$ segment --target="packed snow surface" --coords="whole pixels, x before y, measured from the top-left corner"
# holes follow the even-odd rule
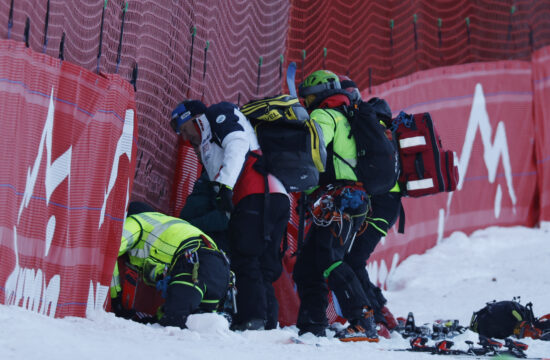
[[[188,321],[188,329],[141,324],[117,318],[113,314],[99,311],[87,319],[70,317],[62,319],[54,319],[16,307],[0,305],[0,359],[36,359],[47,360],[106,359],[113,358],[138,360],[143,359],[179,360],[206,359],[214,360],[283,359],[317,360],[326,359],[435,359],[431,354],[386,350],[408,348],[408,341],[395,332],[390,340],[382,338],[379,343],[343,343],[334,338],[331,331],[326,339],[305,335],[299,338],[306,344],[293,344],[288,339],[297,336],[297,328],[291,327],[268,331],[231,332],[224,317],[214,314],[192,315]],[[535,315],[540,316],[550,313],[550,232],[539,229],[496,227],[477,231],[469,236],[459,232],[455,233],[424,254],[411,256],[398,267],[388,283],[386,294],[389,309],[397,316],[406,317],[409,310],[414,313],[417,326],[438,319],[458,319],[461,324],[468,325],[473,312],[483,307],[485,303],[494,300],[509,300],[520,295],[522,305],[532,301]],[[550,342],[528,339],[523,339],[529,346],[528,357],[550,357]],[[477,334],[469,331],[453,339],[456,348],[466,349],[465,339],[477,342]]]

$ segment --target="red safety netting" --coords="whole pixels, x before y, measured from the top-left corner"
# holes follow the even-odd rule
[[[291,12],[287,52],[288,58],[298,63],[297,80],[317,69],[326,68],[341,74],[348,74],[363,89],[421,70],[450,65],[505,59],[529,60],[532,51],[550,43],[550,1],[526,0],[512,1],[430,0],[379,2],[381,1],[341,0],[322,2],[303,0],[294,0]]]
[[[169,113],[185,97],[202,98],[207,104],[224,100],[243,103],[254,97],[272,95],[280,92],[282,71],[281,57],[284,53],[290,4],[278,1],[237,1],[162,2],[152,0],[128,1],[107,1],[104,16],[102,52],[99,62],[99,70],[108,73],[116,72],[128,80],[132,79],[133,65],[138,64],[136,102],[139,124],[138,160],[132,199],[144,201],[165,212],[175,213],[176,202],[181,203],[173,183],[182,159],[178,158],[177,139],[168,124]],[[10,35],[12,39],[22,42],[26,18],[30,19],[29,46],[57,58],[63,31],[66,33],[64,51],[65,59],[94,72],[97,68],[102,12],[105,1],[89,0],[70,2],[62,0],[50,0],[48,42],[44,48],[44,27],[47,11],[46,2],[23,0],[14,2],[13,25]],[[8,24],[10,1],[0,2],[0,24]],[[117,54],[124,6],[127,2],[128,6],[126,11],[120,61],[117,66]],[[7,27],[0,27],[0,37],[5,39],[8,35]]]
[[[546,47],[536,51],[533,55],[533,87],[535,104],[534,109],[534,114],[536,130],[536,135],[535,139],[536,147],[537,172],[538,180],[538,199],[540,210],[540,221],[550,222],[550,190],[548,184],[550,184],[550,103],[547,99],[550,99],[550,47]]]
[[[120,242],[110,240],[120,238],[135,165],[137,137],[137,123],[133,89],[128,82],[116,75],[97,75],[68,62],[63,62],[25,47],[23,43],[0,39],[0,106],[2,110],[0,142],[0,199],[0,303],[20,306],[50,316],[84,316],[88,311],[102,308],[108,291]]]

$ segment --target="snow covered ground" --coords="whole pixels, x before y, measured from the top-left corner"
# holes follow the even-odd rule
[[[342,343],[332,338],[300,337],[306,344],[288,344],[288,339],[298,333],[294,327],[268,331],[250,331],[239,333],[229,331],[226,320],[215,314],[192,315],[188,322],[189,329],[165,328],[158,325],[143,325],[117,318],[106,312],[97,312],[90,319],[75,318],[53,319],[14,307],[0,306],[0,359],[34,359],[49,360],[104,359],[108,358],[178,360],[208,359],[212,360],[285,359],[317,360],[326,359],[434,359],[434,355],[418,353],[387,351],[382,349],[408,348],[408,341],[394,333],[391,339],[381,339],[379,343]],[[462,233],[455,233],[425,254],[410,257],[398,267],[385,292],[390,310],[397,316],[405,317],[410,310],[414,313],[417,325],[439,319],[458,319],[462,325],[467,325],[473,312],[493,300],[510,300],[515,296],[521,296],[522,305],[531,300],[536,317],[550,313],[550,232],[538,229],[516,228],[491,228],[478,231],[468,237]],[[523,339],[529,346],[527,353],[530,357],[550,357],[550,342]],[[477,341],[477,334],[469,331],[453,339],[456,348],[466,349],[465,340]]]

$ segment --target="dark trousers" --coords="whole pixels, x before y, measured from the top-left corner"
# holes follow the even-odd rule
[[[345,257],[345,262],[349,264],[359,281],[374,311],[376,322],[385,321],[380,311],[387,301],[384,297],[380,288],[371,282],[366,267],[366,262],[383,236],[382,231],[386,233],[395,223],[399,214],[401,203],[401,193],[389,192],[384,194],[371,196],[372,213],[368,217],[369,225],[365,231],[357,237],[351,250]]]
[[[297,325],[301,331],[317,333],[326,327],[328,323],[326,315],[328,287],[334,292],[338,300],[344,317],[349,320],[358,319],[362,314],[363,308],[369,305],[368,300],[358,279],[350,266],[344,260],[346,254],[352,243],[354,233],[364,221],[364,215],[351,221],[345,220],[341,223],[337,221],[332,222],[330,226],[326,227],[313,225],[303,247],[300,251],[294,268],[293,277],[297,287],[300,303]],[[350,235],[347,239],[342,237],[342,233],[346,235],[351,227]]]
[[[215,310],[217,306],[217,302],[225,296],[228,288],[229,280],[229,264],[223,255],[216,251],[201,248],[197,251],[197,255],[198,264],[196,281],[193,280],[193,269],[195,265],[188,260],[185,256],[180,256],[176,261],[172,270],[169,274],[171,278],[167,290],[166,300],[164,306],[164,314],[159,323],[165,326],[178,326],[184,329],[188,314],[196,312],[210,312]]]
[[[266,329],[275,328],[278,320],[278,304],[274,291],[272,283],[278,279],[282,272],[282,261],[281,242],[286,230],[290,214],[290,207],[289,198],[283,194],[270,194],[267,209],[265,206],[265,194],[253,194],[245,197],[236,205],[231,217],[229,225],[229,232],[231,255],[231,266],[236,275],[237,301],[237,313],[234,321],[236,325],[255,319],[264,319]]]

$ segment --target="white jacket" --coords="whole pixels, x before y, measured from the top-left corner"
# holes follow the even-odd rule
[[[233,188],[235,185],[243,168],[247,155],[249,151],[259,150],[259,146],[257,138],[253,128],[246,118],[238,109],[235,105],[228,102],[223,102],[210,106],[202,116],[196,120],[201,132],[200,157],[211,181],[215,181]]]

